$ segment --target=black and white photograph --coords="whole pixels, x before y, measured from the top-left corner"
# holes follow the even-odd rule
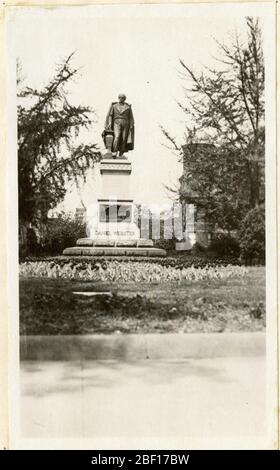
[[[51,8],[9,5],[5,10],[6,134],[6,217],[9,365],[9,446],[14,449],[277,449],[277,370],[276,45],[276,2],[197,3],[56,5]]]

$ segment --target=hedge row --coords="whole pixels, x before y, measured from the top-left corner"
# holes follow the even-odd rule
[[[163,258],[159,257],[155,258],[149,257],[123,257],[97,256],[76,256],[68,257],[70,256],[46,257],[42,258],[34,257],[28,257],[22,260],[24,262],[43,262],[41,261],[52,262],[59,266],[82,264],[88,267],[89,263],[92,267],[102,265],[105,269],[108,262],[117,259],[118,262],[127,263],[131,261],[138,263],[146,263],[155,264],[167,267],[173,267],[179,269],[190,267],[202,268],[208,266],[210,267],[232,265],[241,265],[240,260],[232,257],[214,258],[201,257],[188,255],[186,256],[181,255],[176,257],[167,257]]]

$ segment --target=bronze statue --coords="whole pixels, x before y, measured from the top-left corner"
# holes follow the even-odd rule
[[[119,156],[122,157],[125,152],[133,150],[134,146],[134,120],[131,105],[125,103],[126,97],[123,93],[118,96],[120,102],[113,102],[111,105],[105,121],[105,129],[102,135],[105,145],[108,150],[112,151],[113,157]]]

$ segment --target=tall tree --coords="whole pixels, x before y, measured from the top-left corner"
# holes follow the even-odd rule
[[[56,73],[46,86],[39,90],[28,87],[22,89],[22,81],[19,73],[18,80],[19,89],[18,94],[18,177],[19,199],[19,219],[22,224],[43,222],[46,220],[49,209],[54,208],[65,196],[68,183],[85,179],[87,171],[100,157],[100,153],[96,144],[88,144],[78,143],[77,139],[82,128],[89,129],[93,122],[94,114],[93,110],[87,106],[74,106],[68,101],[67,86],[78,75],[78,69],[71,66],[72,53],[63,63],[58,65]]]
[[[168,132],[164,131],[165,135],[180,154],[184,164],[184,183],[181,187],[180,198],[184,200],[195,194],[197,203],[204,208],[210,221],[219,222],[224,228],[235,229],[241,217],[251,208],[258,206],[264,200],[264,150],[265,142],[264,119],[264,64],[261,31],[258,19],[247,17],[246,21],[247,27],[247,40],[243,41],[236,35],[232,43],[228,45],[218,43],[219,53],[219,67],[213,68],[206,67],[202,73],[198,74],[187,65],[184,61],[180,60],[183,76],[187,83],[184,102],[178,104],[186,114],[188,123],[192,122],[186,132],[186,142],[182,147],[178,146]]]

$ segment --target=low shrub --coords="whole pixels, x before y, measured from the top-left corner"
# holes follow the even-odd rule
[[[172,239],[160,239],[154,240],[154,245],[157,249],[158,248],[166,250],[167,253],[174,253],[176,249],[176,239]]]
[[[242,222],[241,227],[239,234],[241,252],[241,256],[248,264],[255,263],[264,264],[265,260],[265,214],[264,207],[256,207],[248,212]]]
[[[195,243],[192,248],[191,252],[194,256],[195,255],[201,256],[206,255],[207,251],[207,248],[206,248],[201,244],[199,242],[195,242]]]
[[[229,256],[238,258],[240,255],[240,248],[239,243],[237,239],[228,234],[222,233],[218,234],[215,234],[214,238],[212,239],[208,249],[210,253],[214,253],[215,255],[216,256],[220,257]]]
[[[131,256],[119,257],[101,256],[51,256],[39,257],[29,256],[21,259],[21,262],[53,262],[59,266],[63,266],[69,264],[75,265],[78,264],[83,266],[86,265],[96,266],[97,263],[106,266],[108,262],[116,260],[118,262],[123,264],[132,262],[136,264],[146,262],[144,263],[155,264],[168,267],[169,266],[179,269],[190,267],[201,268],[208,266],[212,267],[216,266],[237,265],[241,264],[240,260],[229,256],[221,258],[215,257],[203,257],[190,254],[180,254],[178,252],[176,256],[158,257],[155,258],[151,257],[135,257]]]
[[[86,237],[86,224],[77,220],[72,217],[65,214],[66,213],[61,213],[57,218],[50,218],[43,224],[39,227],[29,228],[27,230],[26,242],[24,246],[19,246],[19,255],[21,260],[31,256],[43,257],[49,255],[61,255],[65,247],[75,246],[78,238]]]
[[[46,231],[45,236],[43,242],[43,249],[45,253],[54,255],[57,254],[62,254],[64,249],[71,246],[75,246],[76,242],[78,238],[86,237],[86,225],[68,216],[63,216],[63,215],[51,220],[50,219],[46,227]]]

